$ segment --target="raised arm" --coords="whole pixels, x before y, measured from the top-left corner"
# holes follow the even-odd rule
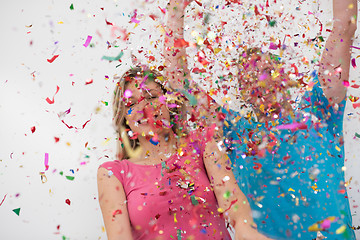
[[[185,7],[192,1],[178,0],[170,0],[168,4],[167,9],[168,14],[166,26],[165,25],[166,32],[164,48],[163,52],[165,60],[165,76],[169,82],[170,86],[174,89],[184,90],[185,79],[190,79],[190,72],[187,65],[186,54],[186,43],[184,40],[184,23]]]
[[[235,239],[238,240],[271,240],[263,235],[256,230],[256,226],[253,221],[252,215],[249,203],[246,197],[242,192],[236,182],[235,177],[231,169],[231,165],[225,151],[224,146],[220,149],[217,142],[213,139],[207,143],[204,152],[204,161],[208,175],[213,187],[219,206],[219,211],[223,213],[226,219],[228,219],[235,230]]]
[[[97,181],[98,183],[98,193],[99,201],[107,234],[108,240],[112,240],[133,239],[131,231],[130,222],[127,209],[125,192],[122,185],[117,178],[113,175],[110,176],[108,170],[102,167],[98,169]]]
[[[340,103],[346,96],[346,87],[343,81],[349,81],[349,75],[351,51],[350,47],[353,41],[353,36],[356,30],[357,24],[357,0],[333,0],[333,19],[334,19],[332,31],[328,39],[327,40],[320,64],[319,77],[325,96],[329,99],[330,103]]]

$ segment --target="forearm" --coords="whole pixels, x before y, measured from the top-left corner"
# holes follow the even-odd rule
[[[334,103],[338,103],[342,101],[346,94],[346,86],[344,85],[344,81],[349,81],[349,76],[351,52],[350,46],[353,44],[353,36],[356,30],[357,0],[333,0],[333,15],[334,21],[332,31],[326,43],[322,57],[319,72],[320,82],[323,88],[326,97]]]
[[[165,68],[165,75],[170,85],[174,89],[184,89],[185,79],[190,77],[189,72],[187,65],[186,54],[186,46],[182,45],[180,41],[184,39],[184,17],[186,5],[183,0],[170,0],[170,1],[167,7],[168,13],[168,17],[166,27],[165,26],[166,31],[164,48]]]

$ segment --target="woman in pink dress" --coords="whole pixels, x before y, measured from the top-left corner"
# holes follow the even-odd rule
[[[197,130],[189,131],[181,117],[186,115],[186,99],[165,86],[167,81],[173,89],[177,89],[189,74],[185,60],[185,49],[174,43],[184,36],[173,36],[172,29],[183,30],[184,9],[188,5],[182,1],[171,0],[168,6],[167,36],[165,40],[165,76],[143,66],[134,67],[125,73],[120,79],[116,87],[114,99],[114,120],[119,137],[123,145],[122,159],[103,163],[98,170],[98,180],[99,200],[107,234],[109,240],[128,239],[231,239],[227,229],[225,219],[234,227],[236,239],[267,239],[258,233],[252,219],[249,204],[237,185],[228,160],[221,142],[217,142],[216,135],[217,129],[214,124],[207,126],[199,122]],[[187,95],[183,88],[182,92]]]

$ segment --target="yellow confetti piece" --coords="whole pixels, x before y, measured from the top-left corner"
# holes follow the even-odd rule
[[[105,233],[105,227],[103,225],[101,228],[103,233]]]
[[[70,142],[66,142],[67,147],[68,146],[71,146],[71,143]]]
[[[220,48],[216,48],[215,47],[214,52],[215,55],[219,53],[222,49]]]
[[[102,144],[102,145],[106,145],[110,140],[112,138],[106,138],[106,139]]]
[[[315,224],[311,225],[308,229],[308,231],[315,232],[313,231],[318,231],[322,230],[316,222]]]
[[[295,191],[295,190],[291,188],[289,188],[288,191],[296,192]]]
[[[354,5],[353,4],[349,4],[348,8],[351,9],[355,8],[354,7]]]
[[[61,21],[59,21],[58,24],[63,24],[63,22]]]
[[[224,209],[220,208],[219,208],[216,210],[220,213],[223,213],[224,211]]]
[[[174,222],[177,223],[178,222],[176,218],[176,213],[174,213]]]
[[[346,229],[346,225],[343,225],[336,230],[336,234],[340,234],[344,232]]]
[[[342,150],[337,146],[335,146],[335,149],[340,152]]]

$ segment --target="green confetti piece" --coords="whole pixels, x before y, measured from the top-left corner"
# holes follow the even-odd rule
[[[324,38],[321,36],[318,37],[321,42],[324,42]]]
[[[198,205],[199,204],[194,195],[193,195],[189,198],[191,198],[191,201],[194,206]]]
[[[73,181],[75,177],[73,176],[66,176],[66,180],[67,179],[71,181]]]
[[[355,137],[360,138],[360,134],[359,133],[355,133]]]
[[[19,216],[20,212],[20,208],[15,209],[11,210]]]
[[[72,3],[70,6],[70,10],[74,10],[74,7]]]
[[[181,234],[181,230],[179,229],[177,229],[177,239],[180,240],[182,239]]]
[[[227,199],[231,196],[231,192],[230,191],[226,191],[223,195],[224,198]]]
[[[270,21],[269,20],[269,24],[272,28],[273,27],[276,25],[276,21],[274,20]]]
[[[188,99],[191,106],[195,106],[197,103],[197,101],[196,97],[190,94],[184,90],[180,91],[185,95],[187,99]]]
[[[116,57],[104,56],[103,55],[102,59],[110,61],[116,61],[120,59],[124,54],[124,53],[122,50]]]
[[[60,174],[62,177],[63,175],[63,171],[60,171],[59,175]]]

